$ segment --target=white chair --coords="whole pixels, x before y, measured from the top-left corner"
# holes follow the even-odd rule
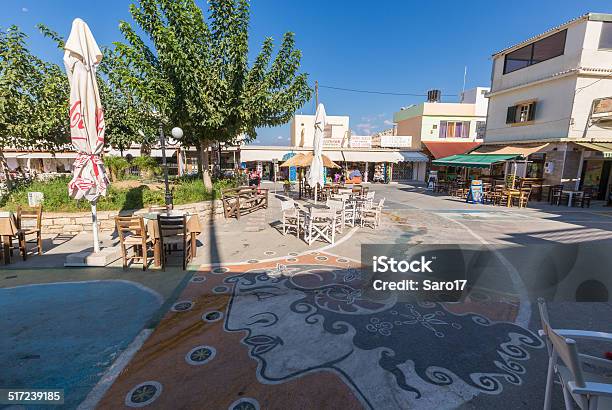
[[[332,244],[335,242],[335,219],[332,212],[329,210],[324,210],[311,208],[309,212],[306,214],[304,232],[304,238],[310,247],[315,240],[322,239]]]
[[[375,193],[375,191],[369,191],[365,196],[365,201],[363,205],[364,209],[371,209],[373,208],[373,204]]]
[[[281,201],[282,220],[282,224],[283,234],[284,235],[291,230],[295,230],[297,236],[299,236],[300,230],[300,222],[299,211],[296,207],[294,201],[290,199],[291,200]]]
[[[335,200],[331,200],[328,198],[326,202],[326,206],[332,211],[335,219],[335,226],[336,232],[341,233],[343,232],[344,222],[344,205],[342,201]]]
[[[558,375],[563,391],[566,410],[574,409],[572,400],[583,410],[612,409],[612,377],[607,377],[600,373],[593,373],[585,371],[582,365],[587,363],[602,368],[612,369],[612,364],[609,360],[579,353],[574,339],[581,339],[612,342],[612,333],[564,329],[553,329],[550,325],[545,301],[541,297],[538,301],[542,325],[539,335],[545,340],[548,350],[549,360],[545,394],[544,409],[549,410],[551,406],[551,401],[554,375]]]
[[[355,226],[356,216],[356,202],[351,199],[350,195],[346,194],[342,194],[341,197],[344,207],[344,225],[347,225],[353,227]]]
[[[360,217],[361,226],[363,227],[366,225],[368,225],[375,229],[380,225],[382,210],[384,206],[385,198],[382,198],[376,206],[368,209],[363,209],[361,213],[361,219]]]

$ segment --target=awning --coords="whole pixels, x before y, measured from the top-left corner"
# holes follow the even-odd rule
[[[435,159],[447,157],[453,155],[463,154],[468,152],[482,144],[478,142],[459,142],[437,141],[422,141],[423,144]]]
[[[10,158],[29,159],[27,158],[36,159],[49,159],[53,158],[58,159],[63,158],[76,159],[79,153],[73,152],[58,152],[54,154],[49,152],[32,151],[34,152],[4,152],[3,154],[5,158]]]
[[[251,149],[247,150],[242,149],[240,152],[240,162],[262,161],[266,161],[271,162],[275,159],[281,162],[284,155],[292,151],[282,150],[255,150]]]
[[[388,151],[343,151],[345,161],[350,162],[373,162],[377,163],[388,162],[394,163],[407,161],[408,162],[425,162],[429,159],[423,154],[415,151],[394,151],[390,150]]]
[[[604,158],[612,158],[612,143],[576,143],[576,144],[593,151],[598,151],[602,153]]]
[[[491,164],[504,161],[515,158],[519,155],[513,154],[463,154],[461,155],[454,155],[436,160],[431,161],[433,165],[466,167],[471,168],[487,168],[491,166]]]
[[[402,161],[407,162],[427,162],[430,160],[427,156],[420,152],[412,151],[400,151],[399,153],[403,158],[400,162]]]
[[[471,154],[484,154],[507,155],[521,156],[526,157],[534,153],[543,151],[549,144],[515,144],[513,145],[483,145],[472,151]]]

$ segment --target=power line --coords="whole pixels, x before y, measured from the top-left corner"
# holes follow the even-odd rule
[[[363,90],[347,88],[330,86],[320,85],[319,83],[318,87],[323,88],[337,90],[342,91],[372,94],[386,95],[403,96],[426,97],[428,94],[416,93],[404,93],[388,92],[368,90]],[[457,97],[457,94],[443,94],[444,96],[448,96]]]
[[[612,73],[609,74],[585,86],[581,87],[576,90],[575,94],[577,94],[582,91],[582,90],[591,86],[607,78],[608,77],[612,76]]]

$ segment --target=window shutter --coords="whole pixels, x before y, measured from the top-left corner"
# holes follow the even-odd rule
[[[529,108],[528,121],[532,121],[535,119],[536,107],[536,102],[532,102]]]
[[[509,106],[507,110],[507,115],[506,122],[507,124],[511,124],[516,122],[516,116],[517,106]]]

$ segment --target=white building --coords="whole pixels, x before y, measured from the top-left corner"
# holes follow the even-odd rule
[[[587,185],[597,187],[602,199],[609,186],[612,149],[612,68],[612,14],[589,13],[493,54],[492,81],[488,109],[484,145],[476,152],[489,153],[515,151],[529,157],[529,161],[519,170],[519,174],[544,178],[546,183],[580,187]]]

